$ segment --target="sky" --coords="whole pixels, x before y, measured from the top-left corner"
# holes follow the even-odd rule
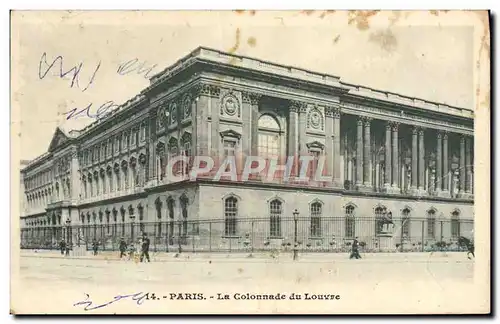
[[[57,126],[61,126],[66,130],[82,128],[95,120],[83,114],[74,115],[68,120],[72,110],[80,111],[90,106],[89,113],[94,116],[100,106],[110,101],[119,104],[134,96],[149,84],[147,76],[161,71],[200,45],[234,53],[338,76],[346,82],[470,109],[474,109],[474,60],[473,45],[478,33],[478,23],[474,17],[465,13],[448,13],[434,14],[414,12],[380,13],[365,17],[344,12],[327,13],[323,12],[272,11],[264,12],[192,12],[19,12],[13,16],[12,39],[12,121],[19,126],[19,150],[21,159],[32,159],[46,152]],[[152,71],[140,73],[134,71],[123,75],[117,72],[120,66],[133,60]],[[59,68],[61,61],[64,72],[79,66],[78,80],[73,79],[72,72],[61,78]],[[49,70],[50,64],[59,57],[55,65]]]

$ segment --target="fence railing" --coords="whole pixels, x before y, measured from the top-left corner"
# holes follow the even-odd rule
[[[348,218],[344,217],[298,218],[271,217],[267,218],[187,221],[183,220],[172,220],[152,222],[118,223],[81,225],[29,227],[21,228],[21,249],[58,249],[62,239],[70,246],[84,246],[91,251],[94,239],[100,251],[118,251],[121,237],[129,244],[136,241],[144,232],[150,239],[150,251],[157,252],[247,252],[291,249],[295,246],[299,251],[318,252],[347,252],[356,236],[364,252],[382,252],[381,239],[386,240],[385,247],[389,235],[389,245],[394,251],[411,252],[439,250],[453,251],[464,250],[458,244],[458,236],[464,236],[473,239],[474,220],[406,219],[394,219],[389,234],[382,231],[382,222],[373,218]]]

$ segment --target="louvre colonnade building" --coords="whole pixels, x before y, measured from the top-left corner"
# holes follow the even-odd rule
[[[142,230],[155,237],[184,235],[186,245],[195,241],[202,246],[204,233],[210,232],[211,244],[234,244],[250,231],[264,241],[280,241],[291,236],[287,220],[296,208],[303,223],[298,234],[305,239],[347,239],[357,236],[368,239],[377,235],[377,225],[359,225],[357,219],[376,219],[389,214],[397,222],[401,220],[402,229],[396,235],[433,241],[457,236],[472,229],[459,226],[461,220],[473,218],[474,115],[470,110],[345,83],[339,77],[281,65],[200,47],[152,78],[149,86],[127,102],[83,129],[66,132],[58,127],[46,153],[30,162],[22,170],[22,226],[36,232],[41,228],[50,228],[49,240],[56,240],[67,224],[82,226],[86,237],[98,236],[104,242],[114,242],[118,236],[130,236],[130,223],[134,222]],[[287,183],[278,178],[269,182],[255,176],[248,181],[214,181],[208,176],[192,181],[167,177],[166,161],[180,154],[189,157],[205,155],[222,159],[227,155],[273,157],[302,156],[306,155],[325,159],[324,174],[331,182]],[[188,167],[182,166],[173,171],[183,174]],[[179,229],[171,225],[179,221]],[[259,218],[259,223],[247,221]]]

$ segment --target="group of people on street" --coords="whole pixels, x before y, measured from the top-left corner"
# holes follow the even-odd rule
[[[147,233],[143,233],[135,244],[133,241],[129,246],[123,236],[120,239],[119,245],[120,259],[124,257],[128,257],[128,260],[136,260],[142,262],[145,260],[150,262],[149,250],[150,244],[150,240],[146,234]],[[92,250],[94,256],[98,255],[98,251],[100,243],[95,237],[92,242]],[[61,248],[61,255],[63,252],[62,247]],[[60,245],[62,246],[62,241]]]
[[[129,247],[123,237],[121,237],[119,245],[120,257],[121,260],[124,256],[128,256],[128,260],[132,259],[137,262],[142,262],[145,260],[151,263],[149,254],[150,240],[144,232],[135,245],[133,241]]]

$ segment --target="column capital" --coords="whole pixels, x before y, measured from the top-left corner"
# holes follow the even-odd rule
[[[419,136],[423,136],[424,134],[425,128],[419,127],[418,128],[418,132]]]
[[[391,127],[393,131],[397,131],[399,127],[400,123],[398,122],[389,122],[390,126]]]
[[[210,94],[210,85],[201,83],[195,85],[191,88],[191,92],[194,97],[201,95],[209,96]]]
[[[443,134],[442,133],[441,131],[437,131],[437,139],[442,139]]]
[[[417,135],[418,133],[418,127],[416,126],[414,126],[410,129],[412,129],[412,133],[413,135]]]
[[[262,96],[262,94],[251,92],[249,95],[250,101],[252,105],[257,105],[259,102]]]
[[[363,119],[362,118],[358,118],[357,123],[358,126],[362,126],[363,124]]]
[[[306,112],[307,108],[307,104],[305,102],[294,100],[290,100],[290,111],[297,112]]]
[[[467,135],[460,135],[460,142],[461,144],[465,144],[466,136]]]
[[[368,127],[373,119],[373,118],[365,116],[361,117],[361,119],[363,122],[366,128],[367,127]]]
[[[448,133],[449,135],[448,131],[442,131],[441,134],[442,132],[442,136],[444,140],[448,140]]]
[[[340,118],[341,110],[341,108],[337,106],[325,106],[325,116],[328,117],[332,117],[337,119]]]

